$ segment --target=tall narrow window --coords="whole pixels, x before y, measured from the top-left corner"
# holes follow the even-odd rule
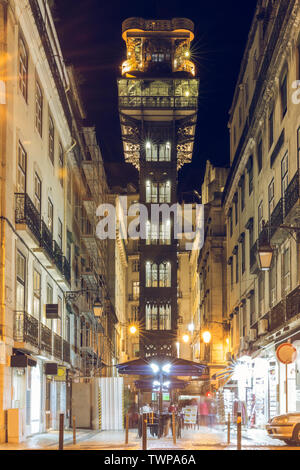
[[[248,176],[249,188],[249,196],[250,196],[253,190],[253,158],[251,155],[248,160],[247,167]]]
[[[287,71],[285,71],[282,77],[281,81],[280,90],[281,104],[282,118],[284,117],[287,111],[288,100],[287,99],[288,94],[287,93]]]
[[[43,114],[43,96],[41,88],[38,82],[39,81],[36,81],[35,102],[35,126],[41,137],[42,135]]]
[[[245,179],[244,175],[242,175],[239,185],[241,189],[241,210],[243,211],[245,207]]]
[[[46,294],[47,304],[53,304],[53,288],[48,282],[47,285],[47,289]],[[45,309],[44,312],[42,316],[43,323],[47,324],[48,327],[52,326],[51,325],[51,320],[47,320],[45,314]]]
[[[162,203],[170,203],[171,187],[170,181],[166,181],[168,182],[159,183],[159,202]]]
[[[171,285],[171,266],[170,262],[164,262],[159,265],[159,287],[170,287]]]
[[[63,242],[62,244],[63,232],[63,228],[62,223],[60,219],[58,219],[58,245],[61,250],[62,250],[62,246]]]
[[[54,163],[54,156],[55,138],[55,132],[53,120],[50,114],[49,115],[49,143],[48,141],[49,149],[49,157],[52,163],[53,165]]]
[[[262,169],[263,161],[263,146],[262,139],[260,139],[257,148],[257,155],[258,169],[258,173],[260,173]]]
[[[170,220],[166,220],[160,224],[160,235],[159,237],[161,246],[162,245],[169,245],[171,242],[171,227]]]
[[[59,172],[59,180],[62,187],[64,183],[64,155],[63,148],[61,143],[59,143],[59,148],[58,152],[59,152],[58,156]]]
[[[274,209],[275,203],[274,186],[274,178],[273,178],[268,188],[268,192],[269,212],[269,222],[271,217],[271,216]]]
[[[286,152],[281,162],[281,192],[283,198],[285,195],[286,190],[288,186],[288,152]]]
[[[269,273],[270,295],[270,307],[273,307],[276,303],[277,292],[276,291],[276,262],[274,258]]]
[[[159,329],[162,330],[170,330],[171,328],[171,308],[170,304],[165,304],[167,305],[160,305],[159,308]]]
[[[20,193],[26,193],[26,181],[27,161],[27,155],[21,143],[19,143],[18,150],[18,158],[17,179],[17,192]]]
[[[290,249],[288,248],[284,250],[283,257],[283,290],[284,294],[287,294],[289,292],[290,288]]]
[[[17,250],[16,259],[16,311],[24,311],[25,309],[25,293],[26,271],[26,258],[18,251]]]
[[[261,201],[258,207],[258,234],[260,234],[263,228],[263,201]]]
[[[245,255],[245,235],[244,232],[241,236],[241,248],[242,264],[242,275],[245,271],[246,262]]]
[[[234,201],[235,215],[235,223],[237,226],[238,220],[238,193],[235,193],[233,200]]]
[[[158,306],[155,304],[149,304],[149,302],[146,306],[146,330],[157,330],[158,328]]]
[[[53,235],[53,217],[54,213],[53,208],[53,204],[49,197],[48,200],[48,225],[47,223],[48,228],[52,235]]]
[[[133,298],[134,300],[138,300],[140,291],[140,285],[139,281],[133,281],[132,286],[133,292],[132,290],[133,294]]]
[[[19,88],[22,94],[26,101],[27,101],[28,86],[28,55],[26,47],[23,40],[21,39],[20,38],[19,45]]]
[[[36,208],[39,213],[41,213],[41,194],[42,192],[41,181],[37,173],[35,173],[34,184],[34,203]]]
[[[41,302],[41,275],[35,268],[33,271],[33,313],[34,317],[38,319],[40,318]]]
[[[266,273],[262,272],[259,274],[258,281],[258,287],[259,305],[259,311],[261,317],[264,313],[264,309],[265,283],[265,274]]]
[[[236,283],[238,283],[239,279],[239,254],[238,245],[236,248],[236,254],[235,252],[236,260]]]
[[[269,130],[269,148],[271,148],[273,144],[274,140],[274,110],[272,109],[269,116],[269,126],[268,124]]]

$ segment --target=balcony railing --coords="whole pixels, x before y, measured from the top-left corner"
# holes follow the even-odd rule
[[[287,216],[298,201],[300,197],[300,189],[299,170],[298,170],[291,181],[286,190],[285,195],[285,205],[284,203],[285,211],[285,216]]]
[[[64,340],[63,341],[63,361],[69,363],[70,363],[70,343]]]
[[[44,350],[50,354],[52,354],[52,332],[48,327],[41,323],[40,326],[40,348]]]
[[[286,298],[286,306],[287,320],[289,320],[294,317],[300,313],[300,286],[298,286],[295,290],[290,293]]]
[[[281,198],[272,213],[270,219],[270,238],[272,238],[276,231],[278,227],[282,224],[283,224],[284,218],[284,200],[285,199]]]
[[[62,357],[62,338],[58,335],[55,333],[53,333],[53,355],[57,358],[61,359]]]
[[[41,222],[41,245],[47,253],[50,258],[53,259],[53,241],[52,234],[43,219]]]
[[[61,272],[63,272],[63,254],[61,249],[55,240],[54,242],[53,240],[53,257],[55,264],[60,271]]]
[[[191,97],[184,97],[180,96],[176,97],[172,96],[119,96],[119,107],[130,108],[162,108],[166,109],[169,108],[173,109],[176,108],[193,109],[197,108],[198,98],[193,96]]]
[[[277,328],[281,326],[285,321],[285,317],[284,306],[283,302],[280,302],[271,310],[270,315],[269,323],[270,327],[270,331],[272,331]]]
[[[27,225],[33,234],[40,243],[41,240],[41,219],[40,214],[37,210],[30,198],[26,193],[15,193],[15,224],[22,224]]]
[[[18,342],[26,342],[38,348],[39,338],[39,334],[38,336],[39,328],[39,322],[34,316],[30,315],[23,311],[15,311],[14,332],[14,340]]]
[[[70,282],[71,276],[71,272],[70,265],[66,258],[64,256],[63,258],[63,274],[65,278],[68,282]]]

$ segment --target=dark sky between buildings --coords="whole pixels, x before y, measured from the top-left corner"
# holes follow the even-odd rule
[[[145,18],[168,19],[175,17],[186,17],[195,22],[195,39],[192,44],[192,54],[196,58],[197,74],[200,79],[200,88],[198,120],[193,158],[193,162],[179,171],[179,192],[201,189],[205,165],[207,159],[220,166],[229,164],[229,134],[227,126],[229,111],[244,49],[255,9],[256,0],[205,0],[172,0],[127,1],[105,0],[56,0],[54,14],[65,60],[75,66],[81,77],[81,91],[89,123],[95,125],[110,185],[125,185],[129,182],[137,183],[138,177],[136,170],[124,161],[118,113],[117,88],[116,80],[120,73],[120,66],[126,55],[125,44],[121,37],[121,24],[124,19],[135,16]]]

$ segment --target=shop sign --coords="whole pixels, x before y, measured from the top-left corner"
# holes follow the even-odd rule
[[[297,358],[297,349],[290,343],[283,343],[277,348],[276,353],[277,359],[282,363],[287,365],[288,364],[292,364]]]
[[[67,371],[66,367],[58,366],[57,370],[57,374],[58,375],[54,376],[55,381],[61,382],[62,381],[66,381],[66,371]]]

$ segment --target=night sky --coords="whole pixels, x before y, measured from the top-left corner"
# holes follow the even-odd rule
[[[88,0],[57,0],[54,14],[65,61],[75,66],[81,77],[81,91],[89,123],[95,125],[110,185],[125,185],[129,182],[137,183],[137,172],[132,166],[124,162],[118,113],[117,90],[116,80],[120,73],[120,66],[126,55],[125,44],[121,37],[121,24],[124,19],[135,16],[146,18],[169,19],[173,17],[186,17],[195,22],[195,39],[192,45],[193,56],[197,57],[197,73],[200,79],[200,91],[198,121],[194,151],[193,162],[182,169],[179,174],[179,192],[201,188],[206,159],[210,159],[214,164],[229,166],[229,134],[227,126],[229,111],[242,57],[255,8],[256,0],[206,0],[140,1]]]

